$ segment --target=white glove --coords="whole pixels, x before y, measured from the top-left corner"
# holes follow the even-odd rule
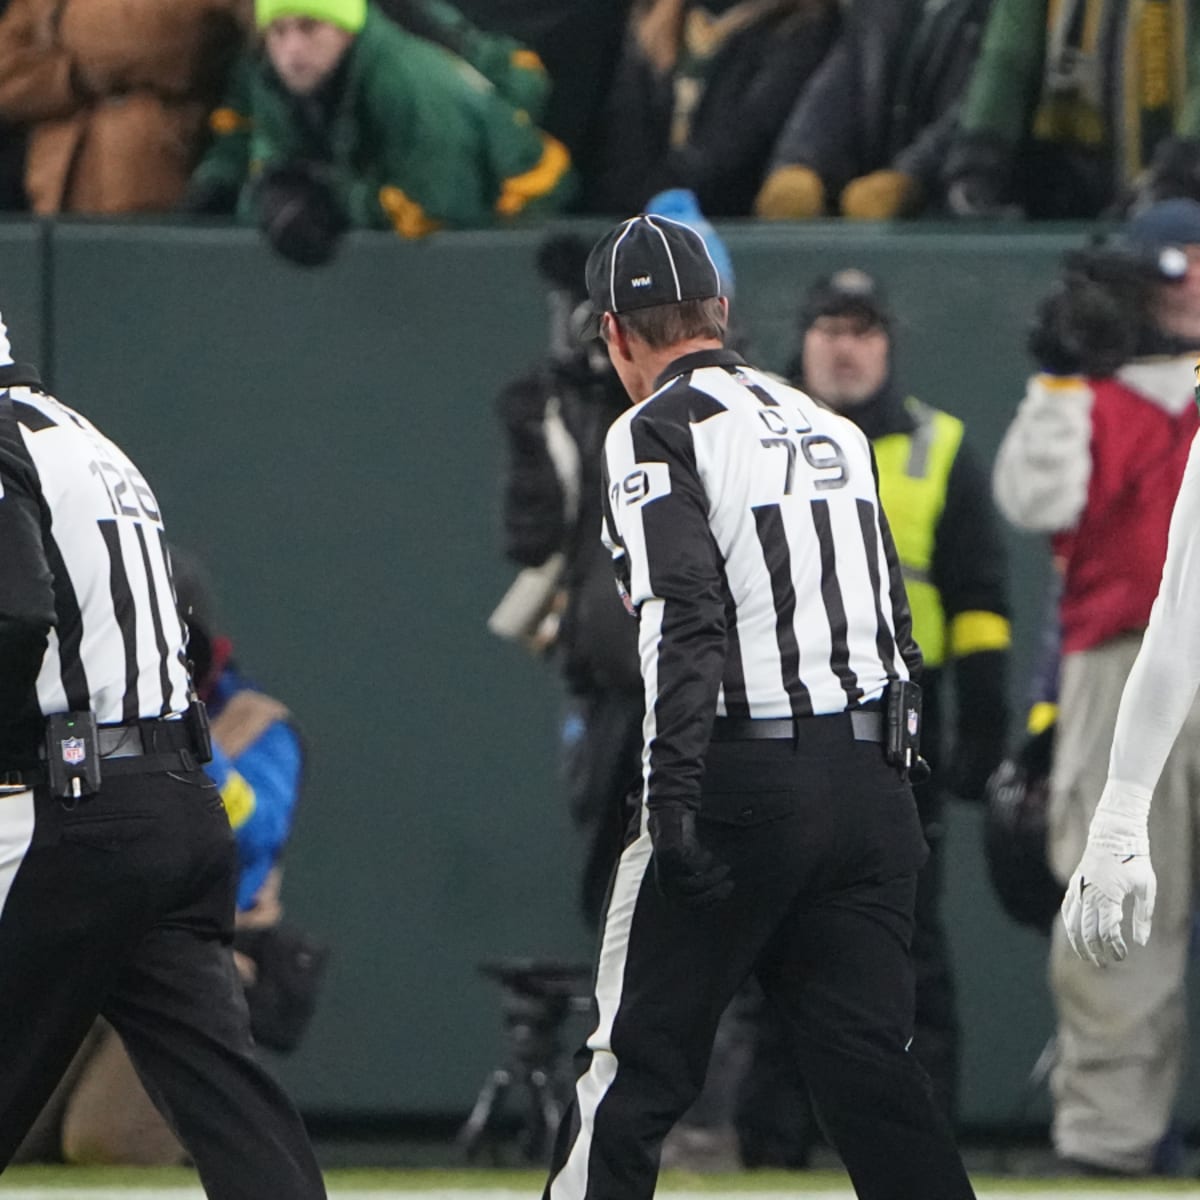
[[[1061,909],[1068,940],[1078,956],[1100,967],[1126,958],[1128,951],[1121,930],[1125,897],[1132,894],[1134,898],[1132,922],[1133,939],[1144,946],[1150,935],[1156,892],[1156,880],[1149,856],[1148,817],[1152,793],[1146,789],[1108,781],[1090,825],[1088,839],[1080,864],[1070,879]]]

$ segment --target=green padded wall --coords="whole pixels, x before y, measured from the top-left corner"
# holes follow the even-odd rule
[[[23,219],[0,220],[0,313],[7,328],[15,360],[45,364],[49,348],[49,331],[44,329],[43,323],[46,310],[44,234],[39,224]]]

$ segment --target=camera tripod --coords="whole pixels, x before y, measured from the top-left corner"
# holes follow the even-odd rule
[[[508,1054],[506,1064],[491,1071],[456,1139],[469,1159],[475,1159],[486,1146],[498,1162],[507,1101],[512,1097],[520,1100],[516,1146],[526,1162],[547,1162],[564,1109],[569,1086],[564,1077],[565,1062],[561,1035],[569,1015],[589,1011],[591,967],[546,960],[510,959],[481,963],[480,972],[502,984],[501,1009]]]

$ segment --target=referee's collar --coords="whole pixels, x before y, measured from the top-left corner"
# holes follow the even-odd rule
[[[735,351],[725,348],[696,351],[685,355],[671,362],[655,381],[652,392],[656,392],[673,379],[694,370],[709,367],[729,367],[746,365],[745,360]]]
[[[9,363],[0,366],[0,390],[23,386],[41,389],[42,382],[36,368],[27,364]]]

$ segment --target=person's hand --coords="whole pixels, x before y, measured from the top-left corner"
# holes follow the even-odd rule
[[[959,132],[949,151],[942,173],[942,182],[945,192],[946,207],[952,216],[964,218],[1012,218],[1022,216],[1020,207],[1009,202],[1007,194],[1010,190],[1015,152],[1013,145],[997,135],[981,131]]]
[[[322,265],[333,256],[349,223],[335,192],[329,171],[320,164],[298,160],[270,165],[263,170],[255,186],[255,196],[260,228],[271,244],[280,254],[299,265],[308,266]]]
[[[852,219],[867,220],[883,220],[916,215],[922,205],[923,199],[920,182],[908,173],[893,169],[880,169],[850,181],[842,191],[840,201],[842,214]]]
[[[1069,943],[1079,957],[1099,967],[1126,959],[1128,950],[1122,931],[1125,897],[1133,895],[1132,934],[1138,944],[1145,945],[1149,939],[1156,895],[1156,878],[1150,861],[1148,831],[1150,793],[1109,781],[1092,821],[1082,860],[1070,880],[1062,905],[1062,915]]]
[[[964,175],[951,182],[946,193],[947,206],[952,216],[964,218],[995,219],[1018,219],[1022,214],[1020,206],[1002,201],[996,182],[990,177],[981,173]]]
[[[733,890],[729,865],[721,862],[700,844],[697,831],[695,811],[682,804],[661,804],[649,812],[648,825],[653,847],[653,860],[657,886],[664,897],[691,909],[706,909],[727,899]]]
[[[824,216],[826,209],[825,183],[814,170],[804,164],[787,164],[775,168],[767,176],[754,202],[754,215],[767,220],[805,220]]]

